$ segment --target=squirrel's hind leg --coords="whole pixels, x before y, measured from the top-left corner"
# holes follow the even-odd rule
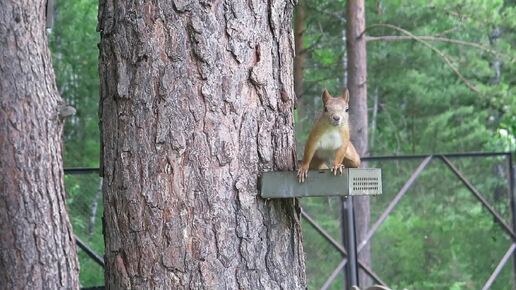
[[[346,168],[356,168],[360,167],[361,162],[360,157],[355,148],[351,142],[350,141],[347,147],[346,153],[344,158],[343,163]]]

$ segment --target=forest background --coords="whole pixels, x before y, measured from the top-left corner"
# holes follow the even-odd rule
[[[439,0],[377,0],[365,2],[368,42],[369,156],[481,151],[513,152],[516,148],[516,64],[516,1],[487,0],[449,1]],[[433,162],[372,239],[372,269],[395,289],[480,289],[510,244],[510,239],[459,181],[439,162]],[[99,100],[97,10],[97,2],[91,0],[61,1],[56,2],[54,25],[49,34],[58,87],[63,98],[78,110],[65,127],[64,167],[99,167],[99,149],[98,106]],[[345,78],[345,1],[303,0],[297,6],[297,21],[303,23],[303,47],[298,55],[304,62],[295,120],[299,155],[312,123],[321,110],[320,93],[325,88],[337,95]],[[101,180],[96,174],[65,176],[69,208],[75,233],[98,253],[103,254]],[[484,193],[510,225],[511,221],[507,183],[508,171],[506,159],[494,158],[453,160],[467,177]],[[303,232],[310,289],[318,289],[340,261],[340,255],[308,225],[304,223]],[[371,200],[371,220],[375,220],[417,166],[417,161],[370,162],[368,167],[382,167],[384,176],[384,195]],[[339,224],[339,200],[335,198],[304,198],[302,207],[337,240],[341,239]],[[79,250],[82,286],[103,285],[103,269]],[[512,283],[512,263],[508,263],[492,289],[504,289]],[[336,279],[331,289],[342,289],[342,279]]]

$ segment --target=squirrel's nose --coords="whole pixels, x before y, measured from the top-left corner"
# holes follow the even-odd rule
[[[333,115],[332,118],[333,120],[337,122],[340,121],[341,117],[337,115]]]

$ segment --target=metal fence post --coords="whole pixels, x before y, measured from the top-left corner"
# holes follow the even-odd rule
[[[353,196],[348,197],[343,199],[341,203],[341,218],[342,236],[344,244],[346,250],[348,255],[348,262],[345,267],[345,289],[350,289],[354,286],[358,286],[357,250],[356,238],[355,219],[353,207]]]
[[[508,153],[507,155],[508,161],[508,167],[509,192],[511,208],[512,216],[512,228],[515,233],[516,231],[516,194],[514,190],[514,179],[515,179],[513,166],[514,166],[513,160],[512,153]],[[516,251],[514,255],[513,253],[513,288],[515,288],[516,286]]]
[[[344,205],[346,201],[346,197],[340,197],[339,219],[339,223],[342,242],[343,248],[345,252],[346,250],[346,254],[342,254],[343,259],[348,259],[349,257],[347,253],[346,242],[345,244],[346,236],[346,229],[345,225],[344,225],[346,221],[345,218],[345,209]],[[344,266],[342,270],[342,277],[343,285],[346,285],[347,277],[346,268],[348,267]]]

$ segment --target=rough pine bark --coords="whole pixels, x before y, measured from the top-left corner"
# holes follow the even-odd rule
[[[347,84],[350,94],[350,118],[351,140],[360,156],[368,156],[368,127],[367,92],[367,58],[365,30],[365,9],[364,0],[348,0],[346,10],[346,18],[347,22],[346,33],[347,55]],[[363,240],[367,232],[370,221],[370,211],[369,198],[364,196],[354,198],[353,202],[355,211],[357,234],[356,232],[357,245]],[[368,245],[359,253],[358,258],[369,266],[371,260],[370,249],[370,244],[366,244]],[[359,283],[362,287],[371,285],[371,280],[364,271],[360,270],[359,275]],[[367,167],[367,163],[363,162],[361,167]]]
[[[63,179],[62,148],[61,140],[63,124],[58,112],[63,103],[56,88],[45,28],[45,0],[22,1],[5,0],[0,3],[0,215],[0,289],[79,289],[78,264],[72,231],[66,209]]]
[[[306,289],[304,260],[298,208],[294,200],[264,200],[259,197],[258,183],[261,172],[273,170],[293,170],[296,163],[293,117],[294,95],[292,74],[294,46],[291,28],[292,2],[283,0],[263,1],[256,0],[210,1],[185,0],[165,1],[125,1],[101,0],[99,5],[101,103],[102,167],[105,211],[106,275],[106,289]]]

